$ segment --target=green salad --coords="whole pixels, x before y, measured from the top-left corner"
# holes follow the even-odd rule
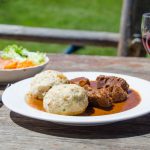
[[[29,60],[33,62],[34,64],[38,65],[44,63],[46,60],[46,55],[45,53],[37,52],[31,52],[29,51],[25,48],[21,46],[15,45],[10,45],[8,46],[2,51],[1,56],[2,59],[11,59],[19,61],[24,61]]]

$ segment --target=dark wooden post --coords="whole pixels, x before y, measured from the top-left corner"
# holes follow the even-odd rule
[[[121,56],[130,56],[143,57],[147,54],[146,53],[141,40],[141,24],[142,14],[146,12],[150,12],[150,0],[124,0],[123,3],[122,15],[121,22],[120,37],[118,49],[118,55]]]

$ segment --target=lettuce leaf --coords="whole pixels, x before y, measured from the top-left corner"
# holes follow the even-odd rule
[[[22,50],[22,47],[20,47],[16,45],[10,45],[6,47],[2,52],[1,57],[4,59],[13,59],[17,60],[22,61],[26,58],[20,55],[20,54]]]
[[[20,46],[14,45],[10,45],[6,47],[2,52],[1,57],[4,59],[14,59],[19,61],[30,60],[34,62],[34,63],[38,65],[39,64],[44,63],[46,59],[46,55],[45,53],[37,52],[29,52],[27,49]]]
[[[28,58],[28,59],[32,61],[36,64],[40,64],[45,62],[46,58],[46,54],[45,53],[35,52],[30,52],[26,50],[25,50],[21,53]]]

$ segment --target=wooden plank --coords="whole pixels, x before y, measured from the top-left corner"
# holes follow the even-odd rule
[[[149,0],[124,0],[123,6],[121,23],[120,36],[120,40],[118,50],[118,55],[121,56],[131,56],[142,57],[146,55],[146,52],[143,46],[141,39],[141,24],[142,14],[145,12],[150,12],[150,6],[149,8],[150,2]]]
[[[31,41],[42,42],[46,42],[51,43],[49,42],[56,43],[67,44],[82,45],[86,45],[105,46],[112,46],[116,47],[118,43],[119,39],[119,34],[117,33],[99,32],[88,31],[70,30],[53,29],[43,28],[28,27],[12,25],[0,25],[0,38],[3,39],[11,39],[20,40]]]
[[[115,123],[107,125],[86,127],[70,126],[61,125],[45,121],[42,121],[23,116],[15,113],[7,109],[4,105],[0,105],[0,150],[52,150],[89,150],[149,150],[150,146],[150,115],[147,115],[130,120]],[[145,79],[150,80],[150,66],[149,59],[142,58],[102,57],[94,56],[58,55],[49,55],[50,61],[46,68],[47,69],[54,69],[62,71],[100,71],[120,73],[140,77]]]
[[[118,55],[121,56],[128,56],[128,51],[131,40],[131,17],[134,0],[123,0],[123,7],[122,12],[120,32],[120,39],[118,49]]]

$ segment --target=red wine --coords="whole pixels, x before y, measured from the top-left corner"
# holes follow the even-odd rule
[[[142,41],[145,49],[146,49],[149,54],[150,54],[150,33],[145,34],[142,38]]]

